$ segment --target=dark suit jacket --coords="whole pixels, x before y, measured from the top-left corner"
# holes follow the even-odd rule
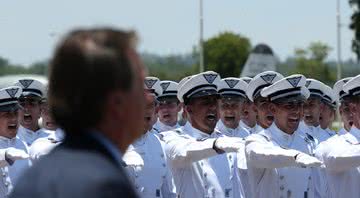
[[[53,150],[49,155],[42,158],[21,177],[16,185],[13,192],[10,197],[13,198],[78,198],[82,197],[87,198],[113,198],[127,197],[131,198],[137,196],[130,183],[123,168],[118,164],[107,149],[94,137],[86,133],[76,135],[68,135],[63,143]]]

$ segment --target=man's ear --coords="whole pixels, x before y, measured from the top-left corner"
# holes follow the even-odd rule
[[[192,106],[190,105],[184,105],[184,109],[186,112],[187,113],[191,115],[192,113]]]
[[[271,113],[271,114],[275,115],[276,111],[277,111],[276,106],[274,103],[269,103],[269,110]]]

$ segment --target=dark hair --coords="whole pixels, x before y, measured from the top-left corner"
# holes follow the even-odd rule
[[[127,52],[127,51],[132,48],[136,39],[134,32],[128,32],[106,28],[97,28],[93,29],[80,29],[69,33],[56,49],[49,71],[49,104],[51,109],[51,113],[57,123],[67,132],[80,129],[93,127],[101,120],[103,113],[103,105],[109,93],[114,90],[118,89],[126,91],[131,89],[134,76]]]

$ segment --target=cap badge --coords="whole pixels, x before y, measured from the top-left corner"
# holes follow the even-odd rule
[[[145,82],[146,87],[149,89],[151,89],[157,81],[156,79],[145,79],[144,84]]]
[[[28,88],[33,82],[33,80],[19,80],[20,83],[24,88]]]
[[[302,77],[300,76],[298,77],[288,78],[287,80],[294,88],[297,87],[297,86],[299,83]]]
[[[162,87],[163,91],[166,91],[170,84],[170,82],[164,82],[166,83],[161,83],[160,86]]]
[[[230,88],[234,88],[239,82],[239,80],[231,79],[225,79],[225,81]]]
[[[272,84],[273,81],[276,76],[276,74],[268,74],[260,76],[266,83],[271,84]]]
[[[9,89],[6,89],[6,91],[12,99],[13,98],[14,98],[19,89],[20,88],[13,88]]]
[[[218,75],[216,74],[203,74],[203,76],[206,80],[208,83],[212,84]]]

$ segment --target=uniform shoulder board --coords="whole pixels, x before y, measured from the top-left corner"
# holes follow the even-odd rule
[[[198,141],[204,141],[208,139],[207,137],[205,137],[196,139]]]
[[[352,145],[360,145],[360,142],[356,143],[354,143],[348,140],[345,141]]]
[[[270,142],[270,138],[264,134],[258,133],[258,135],[262,136],[265,140],[266,138],[266,141]]]
[[[175,130],[174,130],[177,134],[182,135],[184,134],[179,130],[177,129]]]
[[[309,133],[305,133],[306,135],[305,139],[306,138],[310,140],[310,141],[315,142],[315,138],[311,135]]]
[[[160,133],[157,134],[160,140],[163,141],[164,141],[164,135]]]
[[[154,127],[152,128],[155,132],[160,133],[160,131],[156,128]]]

